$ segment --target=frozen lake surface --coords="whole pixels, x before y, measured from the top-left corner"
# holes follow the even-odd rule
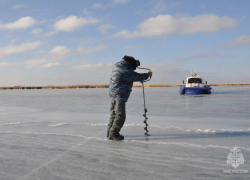
[[[106,130],[109,117],[110,100],[108,94],[108,89],[68,89],[46,90],[9,90],[0,92],[0,173],[1,180],[109,180],[161,180],[165,179],[174,180],[221,180],[250,179],[250,174],[227,174],[222,171],[236,169],[227,163],[228,154],[235,145],[240,149],[245,161],[236,170],[250,170],[250,86],[235,86],[233,87],[213,87],[215,93],[208,95],[178,95],[179,87],[157,88],[145,88],[148,121],[149,125],[148,129],[151,136],[147,137],[144,136],[142,88],[134,88],[126,106],[127,119],[121,133],[125,136],[125,140],[120,142],[106,140]]]

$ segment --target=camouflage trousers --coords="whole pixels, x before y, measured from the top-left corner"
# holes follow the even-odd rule
[[[111,101],[110,112],[110,117],[108,126],[107,131],[107,137],[109,134],[113,134],[115,135],[119,134],[119,133],[125,122],[126,116],[126,112],[125,110],[126,106],[126,102],[122,101],[117,101],[112,99]]]

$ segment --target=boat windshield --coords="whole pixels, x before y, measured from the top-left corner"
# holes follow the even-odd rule
[[[198,83],[196,82],[202,83],[201,79],[199,78],[190,78],[189,80],[188,78],[188,83]]]

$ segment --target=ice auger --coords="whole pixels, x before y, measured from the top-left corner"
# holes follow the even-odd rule
[[[145,120],[143,121],[145,124],[146,125],[144,129],[146,131],[145,135],[148,136],[149,136],[151,135],[147,133],[149,132],[147,128],[149,125],[147,122],[148,117],[146,116],[147,110],[145,102],[145,98],[144,87],[144,82],[150,81],[151,80],[151,76],[150,79],[144,80],[145,81],[141,81],[142,85],[143,92],[144,106],[144,112],[143,117],[145,117]],[[150,73],[151,71],[151,70],[147,68],[142,68],[136,67],[139,69],[144,69],[149,71]]]

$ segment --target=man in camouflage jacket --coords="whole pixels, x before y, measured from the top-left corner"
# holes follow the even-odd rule
[[[122,60],[116,63],[115,64],[113,68],[110,80],[109,89],[109,94],[111,99],[110,116],[107,132],[107,137],[111,140],[123,140],[124,136],[120,135],[119,133],[124,124],[126,117],[125,107],[128,99],[132,90],[133,82],[137,82],[136,81],[140,82],[147,79],[152,76],[152,72],[145,73],[141,73],[141,74],[134,71],[136,67],[140,65],[140,61],[139,60],[135,60],[132,56],[124,56]]]

